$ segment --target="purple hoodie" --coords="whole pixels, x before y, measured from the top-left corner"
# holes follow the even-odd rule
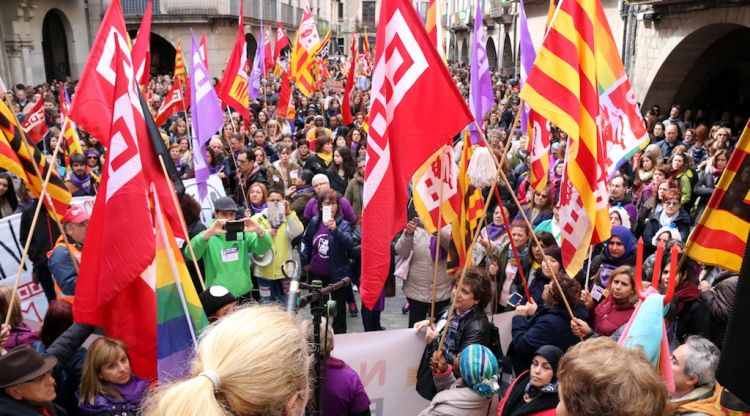
[[[124,400],[119,400],[110,396],[99,394],[94,398],[94,404],[84,403],[79,406],[79,414],[86,416],[102,414],[103,413],[121,415],[135,415],[140,413],[142,400],[148,387],[148,382],[140,377],[133,375],[130,381],[121,385],[111,384],[122,396]],[[76,394],[77,398],[80,399],[80,390]]]

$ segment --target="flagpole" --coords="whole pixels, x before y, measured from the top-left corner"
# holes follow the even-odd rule
[[[245,193],[244,185],[241,179],[238,184],[239,184],[245,206],[248,207],[247,197]],[[238,133],[238,129],[235,125],[228,105],[226,110],[229,117],[232,128],[234,133]],[[233,163],[235,167],[235,171],[239,174],[239,167],[236,158],[232,149],[230,147],[230,154],[233,160]],[[244,147],[247,148],[247,143]],[[229,143],[226,144],[229,145]]]
[[[588,261],[586,274],[585,279],[585,291],[588,292],[589,290],[590,279],[589,279],[591,267],[591,262],[592,256],[593,246],[590,245],[588,255]]]
[[[443,157],[445,153],[445,144],[441,150],[439,158],[440,164],[440,182],[439,200],[437,230],[436,245],[434,253],[434,264],[432,278],[431,305],[429,321],[431,325],[434,321],[436,297],[436,290],[438,271],[441,246],[441,238],[443,207],[443,193],[446,165]]]
[[[196,348],[198,343],[195,335],[195,330],[187,304],[182,284],[182,280],[177,269],[177,264],[171,244],[172,243],[168,238],[165,228],[163,213],[160,208],[159,200],[152,183],[152,191],[157,202],[158,212],[156,213],[158,220],[158,226],[165,248],[170,267],[181,304],[191,335],[194,345]],[[167,178],[165,165],[161,155],[159,157],[164,173]],[[176,201],[175,192],[170,192],[174,201]],[[180,223],[184,229],[184,221],[181,220]],[[186,234],[186,241],[189,241],[189,236]],[[200,270],[196,268],[197,269],[200,276]],[[192,260],[195,261],[194,255]],[[201,277],[201,285],[203,281]],[[171,183],[171,181],[166,182]],[[191,252],[192,255],[192,247]]]
[[[471,243],[467,248],[466,255],[466,262],[461,273],[457,286],[460,287],[463,283],[467,270],[471,267],[472,257],[468,254],[473,248],[480,234],[480,231],[486,219],[487,204],[497,186],[499,176],[502,171],[501,167],[507,157],[511,141],[510,136],[506,143],[499,163],[491,150],[490,152],[496,165],[496,171],[492,181],[490,191],[484,200],[482,209],[483,213],[477,226],[472,236]],[[455,311],[455,299],[453,299],[447,317],[445,328],[448,328]],[[442,334],[436,351],[441,351],[447,334],[447,329]],[[511,131],[514,131],[520,119],[520,110],[515,117]],[[464,140],[464,146],[472,144]],[[483,131],[480,127],[478,130],[482,133],[484,139]]]
[[[26,151],[29,155],[36,175],[41,179],[42,175],[38,165],[35,159],[26,135],[14,113],[14,121],[19,128],[18,130],[22,137],[22,142]],[[71,249],[72,248],[70,243],[58,216],[56,215],[50,215],[53,217],[62,236],[75,271],[77,274],[79,271],[79,265]],[[64,130],[60,129],[57,143],[52,155],[52,161],[48,169],[48,173],[52,170],[57,161],[56,160],[58,154],[61,147],[61,143],[63,139]],[[48,192],[40,192],[40,200],[46,197],[46,201],[50,207],[54,206]],[[7,97],[5,100],[6,105],[11,105],[9,108],[13,108]],[[33,231],[33,227],[30,232],[30,235]],[[54,244],[54,242],[49,243]]]
[[[198,275],[202,290],[205,290],[205,282],[199,267],[193,247],[191,243],[189,234],[187,230],[186,223],[182,214],[182,210],[177,199],[176,192],[173,188],[171,180],[166,180],[170,189],[171,198],[179,217],[179,222],[185,237],[186,243],[190,252],[193,264]],[[167,171],[163,157],[160,153],[158,156],[164,177],[169,179],[170,177]]]
[[[41,185],[40,197],[37,204],[28,235],[20,261],[17,273],[15,279],[12,293],[9,301],[8,310],[5,316],[5,325],[9,324],[18,287],[20,282],[20,278],[23,271],[28,254],[30,245],[43,203],[43,198],[46,191],[47,185],[51,176],[52,169],[48,169],[47,173]]]

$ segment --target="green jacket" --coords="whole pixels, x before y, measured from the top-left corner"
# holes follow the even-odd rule
[[[207,242],[203,237],[205,230],[191,239],[192,246],[198,260],[203,259],[205,267],[205,281],[206,287],[213,285],[220,285],[226,287],[236,298],[248,293],[252,288],[249,259],[249,253],[251,252],[261,255],[271,248],[273,241],[269,233],[265,232],[262,238],[258,238],[257,233],[237,233],[237,241],[227,241],[224,235],[214,235]],[[189,250],[185,250],[186,259],[192,260]],[[209,224],[209,229],[213,222]]]

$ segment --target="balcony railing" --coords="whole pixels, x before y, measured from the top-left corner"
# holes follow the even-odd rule
[[[244,13],[246,17],[272,22],[282,21],[280,22],[291,25],[297,24],[303,9],[285,4],[281,4],[281,15],[277,15],[277,0],[153,0],[153,15],[169,14],[180,15],[200,15],[208,17],[225,16],[238,16],[240,7],[240,2],[244,2]],[[142,16],[146,7],[148,0],[122,0],[123,11],[126,16]]]

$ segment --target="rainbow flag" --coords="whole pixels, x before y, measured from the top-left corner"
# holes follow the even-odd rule
[[[208,323],[206,316],[192,282],[182,255],[176,243],[174,234],[168,221],[164,221],[164,214],[157,202],[156,211],[156,253],[155,260],[157,319],[157,356],[158,378],[160,382],[171,380],[185,375],[189,369],[189,359],[197,343],[197,335]]]
[[[597,128],[606,148],[605,164],[608,179],[614,176],[622,165],[636,153],[646,147],[650,141],[641,112],[632,89],[622,61],[600,2],[597,1],[596,16],[596,23],[594,27],[596,69],[599,97],[599,117],[597,121]]]

